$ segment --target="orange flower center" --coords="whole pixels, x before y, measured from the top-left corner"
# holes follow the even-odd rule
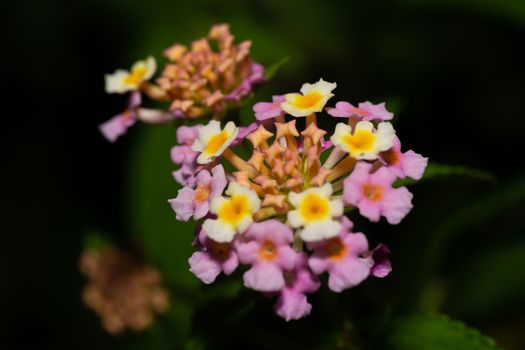
[[[347,249],[339,237],[336,237],[331,239],[326,243],[325,249],[330,259],[335,261],[340,260],[346,256],[347,254]]]
[[[364,194],[369,200],[374,201],[378,201],[382,199],[383,197],[383,190],[382,186],[376,185],[374,185],[369,183],[363,185],[363,192]]]
[[[268,261],[272,261],[276,259],[277,257],[277,248],[272,240],[266,240],[260,247],[258,251],[259,257],[264,260]]]
[[[200,184],[196,189],[194,195],[194,200],[197,202],[201,203],[207,200],[209,196],[210,192],[210,190],[209,186],[204,184]]]

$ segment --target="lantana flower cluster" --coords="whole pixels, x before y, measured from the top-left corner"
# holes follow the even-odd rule
[[[97,313],[100,317],[104,328],[111,334],[117,334],[123,332],[127,327],[136,331],[142,331],[152,324],[155,315],[166,312],[169,306],[169,295],[167,289],[163,286],[160,273],[153,267],[142,264],[131,256],[110,246],[99,249],[88,249],[83,252],[80,261],[80,270],[89,280],[83,291],[83,299],[87,306]]]
[[[412,208],[412,195],[406,187],[396,186],[396,180],[407,177],[421,179],[428,159],[412,151],[402,152],[400,141],[390,121],[393,117],[383,103],[362,102],[355,106],[345,101],[338,101],[334,107],[325,107],[337,85],[321,80],[313,84],[304,84],[299,92],[274,96],[271,102],[257,103],[253,108],[257,122],[244,129],[230,122],[223,125],[214,119],[205,125],[178,128],[177,135],[179,145],[172,149],[172,160],[181,166],[174,174],[176,180],[183,185],[176,198],[169,200],[178,220],[186,221],[192,219],[199,223],[195,243],[197,250],[189,259],[190,271],[206,284],[213,283],[221,273],[230,276],[241,264],[247,266],[243,276],[244,286],[277,297],[275,312],[286,320],[298,319],[309,314],[312,308],[305,295],[317,291],[321,285],[319,277],[328,273],[328,289],[339,293],[363,282],[368,276],[385,277],[391,270],[388,245],[380,244],[371,250],[365,233],[357,232],[345,213],[354,209],[370,221],[378,222],[383,216],[389,224],[399,224]],[[320,128],[317,118],[335,118],[335,130],[331,131]],[[244,145],[249,145],[251,155],[245,160],[236,150]]]
[[[180,118],[191,119],[211,116],[220,117],[229,109],[238,107],[241,101],[253,91],[254,86],[265,81],[263,66],[254,62],[250,56],[251,41],[247,40],[236,44],[227,24],[219,24],[212,27],[207,37],[193,41],[190,47],[180,44],[175,44],[165,50],[164,55],[168,61],[162,69],[159,78],[152,80],[158,68],[155,58],[150,56],[133,64],[130,70],[120,69],[105,76],[107,93],[130,94],[128,104],[125,110],[99,126],[99,130],[112,143],[138,121],[157,124],[170,122]],[[143,108],[142,103],[143,95],[167,105],[165,109]]]

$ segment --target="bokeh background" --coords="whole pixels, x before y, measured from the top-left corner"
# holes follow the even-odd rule
[[[8,78],[2,114],[4,122],[2,172],[7,176],[2,188],[2,251],[0,255],[0,349],[179,349],[182,339],[191,339],[187,348],[319,348],[334,349],[389,348],[375,337],[390,337],[369,314],[407,313],[412,309],[441,312],[495,339],[500,347],[511,350],[525,349],[525,220],[524,114],[525,82],[525,2],[518,0],[402,0],[378,2],[279,0],[237,1],[32,0],[7,2],[2,11],[2,68]],[[96,126],[123,108],[124,98],[103,93],[103,75],[150,54],[160,57],[161,50],[175,42],[187,43],[206,34],[213,23],[229,22],[237,39],[253,39],[252,56],[267,66],[287,56],[290,60],[257,95],[257,99],[298,89],[302,83],[320,79],[338,82],[336,97],[351,101],[385,101],[396,114],[396,128],[405,146],[429,157],[431,161],[482,170],[447,176],[438,176],[411,187],[415,195],[415,209],[403,223],[395,227],[357,222],[358,227],[369,234],[371,242],[383,241],[392,247],[394,271],[386,280],[372,281],[339,295],[322,292],[312,298],[314,310],[309,319],[287,325],[271,313],[271,302],[254,293],[236,291],[235,285],[204,288],[187,271],[191,234],[177,224],[165,200],[176,195],[177,187],[171,178],[170,147],[174,142],[173,130],[141,124],[113,146],[101,137]],[[78,271],[78,259],[87,232],[103,232],[120,246],[140,245],[149,261],[162,270],[167,284],[174,290],[172,311],[144,334],[129,333],[114,338],[103,331],[95,314],[82,305],[80,294],[85,281]],[[203,300],[196,311],[183,299],[194,292]]]

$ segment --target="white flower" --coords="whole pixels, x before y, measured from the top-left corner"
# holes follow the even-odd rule
[[[394,145],[395,131],[390,123],[386,122],[380,122],[376,131],[374,131],[374,127],[372,123],[368,121],[361,121],[356,124],[355,129],[352,134],[352,127],[343,123],[338,123],[334,133],[330,139],[336,147],[337,145],[355,159],[362,160],[374,160],[378,158],[378,154],[391,148]]]
[[[341,229],[341,223],[332,219],[343,214],[343,201],[339,199],[330,200],[333,190],[330,183],[327,183],[321,187],[310,188],[300,193],[290,192],[288,196],[289,202],[297,209],[288,212],[288,220],[292,227],[296,228],[303,227],[301,234],[301,238],[305,241],[317,241],[333,237],[338,235]]]
[[[253,221],[252,215],[260,209],[261,201],[255,192],[251,189],[242,186],[236,182],[231,182],[228,187],[226,193],[229,197],[220,196],[213,199],[210,209],[212,213],[217,215],[217,219],[207,219],[202,226],[204,230],[210,238],[217,242],[231,242],[237,232],[243,233]]]
[[[312,84],[306,83],[301,87],[301,94],[297,93],[285,94],[285,101],[281,103],[282,110],[291,115],[297,117],[302,117],[307,116],[313,113],[322,111],[326,103],[334,95],[330,92],[336,88],[337,84],[327,82],[321,79],[316,83]]]
[[[117,93],[121,94],[130,91],[137,90],[143,82],[151,78],[156,70],[156,62],[154,57],[150,56],[145,60],[140,60],[133,64],[131,71],[122,70],[122,69],[117,70],[112,74],[105,75],[105,80],[106,84],[105,89],[107,93]]]
[[[198,132],[198,135],[191,148],[194,151],[200,153],[197,159],[197,163],[202,164],[208,164],[216,157],[222,154],[227,147],[234,141],[237,136],[239,130],[232,121],[228,122],[225,126],[223,130],[221,130],[220,122],[213,120],[206,125],[200,128]]]

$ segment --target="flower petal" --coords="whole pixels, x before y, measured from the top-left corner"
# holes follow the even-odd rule
[[[284,287],[285,283],[284,278],[282,272],[278,267],[273,264],[257,264],[245,273],[243,277],[244,283],[246,287],[263,292],[274,292],[278,291]]]
[[[204,252],[196,252],[189,258],[190,271],[204,283],[206,284],[210,284],[214,282],[216,278],[221,272],[221,268],[218,262],[211,258],[209,254]]]

